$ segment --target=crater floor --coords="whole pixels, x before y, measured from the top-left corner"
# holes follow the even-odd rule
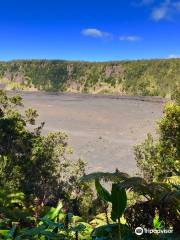
[[[116,168],[122,171],[133,173],[136,169],[136,163],[133,154],[133,146],[142,142],[145,138],[148,132],[155,134],[156,122],[162,115],[162,111],[164,100],[154,97],[123,97],[80,94],[72,94],[64,93],[60,94],[36,92],[32,93],[21,93],[21,94],[25,101],[25,107],[31,107],[37,109],[40,116],[38,121],[45,121],[44,132],[61,130],[65,131],[69,136],[69,141],[74,150],[74,156],[83,158],[87,163],[87,171],[112,171]]]

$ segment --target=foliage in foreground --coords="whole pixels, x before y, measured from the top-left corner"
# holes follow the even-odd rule
[[[45,240],[55,239],[59,240],[72,239],[89,239],[90,232],[92,231],[92,227],[86,223],[81,222],[81,217],[76,217],[69,213],[65,213],[62,208],[63,206],[61,202],[59,202],[58,206],[55,208],[52,207],[42,218],[38,219],[31,217],[31,227],[23,227],[23,223],[17,222],[12,223],[12,228],[4,230],[0,230],[1,239],[28,240],[34,240],[38,239]],[[34,219],[34,224],[33,222]]]
[[[141,144],[135,147],[135,155],[137,162],[137,164],[144,177],[147,181],[160,180],[166,177],[170,177],[175,175],[180,176],[180,104],[171,102],[165,105],[164,110],[164,114],[161,120],[159,121],[158,126],[159,139],[155,141],[151,134],[149,134],[146,140]]]
[[[0,90],[0,185],[1,189],[7,189],[12,192],[16,192],[19,191],[24,193],[26,198],[30,204],[37,197],[40,201],[42,205],[50,204],[56,204],[59,199],[66,199],[67,203],[73,201],[74,212],[87,214],[88,204],[91,202],[92,192],[89,186],[80,184],[79,178],[84,175],[85,169],[85,163],[80,159],[74,161],[71,157],[72,149],[68,146],[67,135],[63,132],[58,132],[50,133],[46,136],[41,134],[44,123],[39,126],[35,125],[35,120],[38,115],[36,111],[32,109],[27,109],[23,115],[22,100],[20,96],[9,96],[4,92]],[[85,195],[86,197],[86,201],[83,200]]]
[[[150,229],[154,229],[154,219],[157,214],[163,223],[164,228],[169,229],[173,228],[174,232],[179,232],[180,214],[180,193],[179,184],[159,182],[147,183],[143,178],[139,177],[131,177],[126,174],[119,172],[117,169],[115,173],[104,173],[100,172],[87,175],[83,177],[83,181],[88,181],[95,180],[97,192],[104,202],[111,202],[111,219],[114,221],[118,220],[118,218],[122,217],[123,212],[126,220],[127,227],[131,228],[131,231],[140,226],[144,228]],[[138,200],[135,204],[128,206],[126,205],[128,193],[132,191],[143,197],[141,201]],[[100,180],[110,181],[113,182],[111,194],[100,184]],[[120,219],[118,222],[120,223]]]
[[[150,156],[154,152],[148,148],[143,153],[144,158],[141,164],[147,168],[142,168],[145,178],[130,176],[117,170],[113,173],[108,173],[101,172],[84,175],[84,164],[81,160],[72,162],[68,158],[69,151],[65,133],[52,133],[47,136],[41,134],[43,124],[32,130],[38,112],[31,109],[27,110],[24,114],[16,109],[22,105],[20,96],[10,97],[1,91],[0,96],[0,189],[0,239],[13,240],[54,240],[134,240],[138,239],[145,240],[154,240],[158,239],[167,240],[176,240],[180,231],[180,181],[177,161],[179,157],[179,106],[173,103],[166,105],[165,114],[159,125],[160,133],[160,138],[156,146],[156,161]],[[173,233],[164,235],[160,233],[146,234],[137,237],[134,232],[135,228],[140,226],[149,229],[161,230],[166,229],[173,230]],[[91,204],[91,212],[89,201],[93,196],[90,186],[94,180],[98,198]],[[102,181],[112,183],[111,190],[103,186]],[[97,216],[92,210],[97,208],[98,202],[100,208]],[[152,171],[154,164],[157,164],[158,174]],[[132,203],[129,196],[137,196]],[[162,164],[164,169],[159,168]],[[144,151],[143,147],[139,151]]]
[[[28,239],[36,240],[40,239],[45,240],[55,239],[62,240],[125,240],[134,240],[139,239],[146,240],[150,239],[155,240],[155,239],[174,240],[178,239],[180,216],[179,217],[180,201],[180,190],[179,185],[163,183],[147,183],[143,178],[137,177],[132,177],[117,170],[115,173],[94,173],[83,177],[80,181],[95,181],[96,190],[98,195],[101,199],[104,206],[104,214],[98,216],[90,222],[86,222],[80,217],[72,215],[65,203],[59,202],[56,208],[52,207],[39,208],[39,203],[38,201],[32,206],[31,213],[27,212],[24,218],[20,215],[16,217],[16,221],[13,220],[11,215],[8,216],[4,210],[4,217],[1,211],[0,233],[1,239],[17,240]],[[6,197],[2,196],[0,203],[4,205],[4,209],[15,209],[21,212],[24,200],[23,194],[12,194]],[[143,234],[140,238],[135,235],[134,231],[137,226],[149,229],[172,229],[173,233],[165,235],[161,234]],[[128,191],[136,192],[145,198],[142,202],[137,202],[133,205],[127,206]],[[110,193],[101,183],[102,178],[112,182],[112,188]],[[142,205],[146,206],[146,210],[141,208]]]

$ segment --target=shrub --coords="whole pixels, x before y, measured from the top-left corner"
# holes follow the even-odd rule
[[[135,146],[135,156],[137,163],[137,165],[142,173],[145,179],[149,181],[158,180],[171,176],[176,175],[180,175],[180,105],[170,102],[165,105],[164,110],[164,114],[161,120],[159,121],[158,126],[159,139],[156,142],[153,138],[149,133],[147,138],[142,144]]]
[[[83,185],[80,191],[80,184],[78,179],[85,173],[85,163],[80,159],[74,161],[71,157],[72,149],[68,146],[67,135],[63,132],[50,133],[46,136],[42,135],[41,133],[44,123],[37,127],[33,128],[36,119],[38,115],[36,111],[32,109],[26,110],[24,114],[19,109],[22,104],[22,100],[19,95],[11,97],[4,92],[0,90],[0,185],[2,189],[8,189],[12,191],[22,191],[29,199],[37,197],[45,204],[50,200],[54,199],[56,203],[59,198],[63,198],[68,200],[74,198],[78,201],[82,201],[82,194],[85,190],[90,194],[91,190],[87,186]]]

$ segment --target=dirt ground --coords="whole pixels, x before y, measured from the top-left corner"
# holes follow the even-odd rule
[[[124,172],[134,173],[136,169],[136,163],[133,154],[133,146],[143,141],[145,138],[148,132],[155,134],[156,122],[162,115],[162,109],[164,102],[162,99],[149,97],[123,97],[94,95],[80,94],[57,94],[33,92],[35,93],[23,93],[21,94],[25,101],[25,107],[31,107],[37,109],[40,116],[38,121],[45,121],[44,132],[63,130],[69,135],[69,141],[74,150],[74,156],[83,158],[87,163],[87,171],[112,171],[116,168]]]

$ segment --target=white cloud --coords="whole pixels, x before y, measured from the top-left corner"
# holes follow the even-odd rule
[[[167,19],[169,16],[169,11],[168,7],[164,6],[156,8],[152,11],[151,15],[152,19],[156,21],[159,21],[163,19]]]
[[[117,39],[121,41],[126,41],[133,42],[141,40],[142,39],[138,36],[134,35],[125,35],[119,36],[119,37],[114,35],[111,33],[102,31],[96,28],[86,28],[81,31],[81,34],[88,37],[99,38],[103,38],[113,40],[113,39]]]
[[[80,32],[85,36],[87,36],[96,38],[100,38],[107,37],[111,35],[110,33],[104,32],[98,29],[94,28],[86,28],[88,29],[84,29]]]
[[[168,20],[172,20],[176,15],[180,13],[180,0],[139,0],[135,2],[134,6],[144,7],[149,8],[151,19],[155,21]]]
[[[180,58],[180,55],[176,54],[171,54],[167,57],[170,58]]]
[[[120,36],[119,39],[121,41],[126,41],[133,42],[141,40],[142,39],[138,36],[132,35],[128,35],[130,36]]]
[[[166,0],[164,0],[161,4],[157,6],[152,10],[151,14],[151,18],[156,21],[158,21],[166,19],[172,19],[172,17],[176,14],[180,12],[180,1]]]

